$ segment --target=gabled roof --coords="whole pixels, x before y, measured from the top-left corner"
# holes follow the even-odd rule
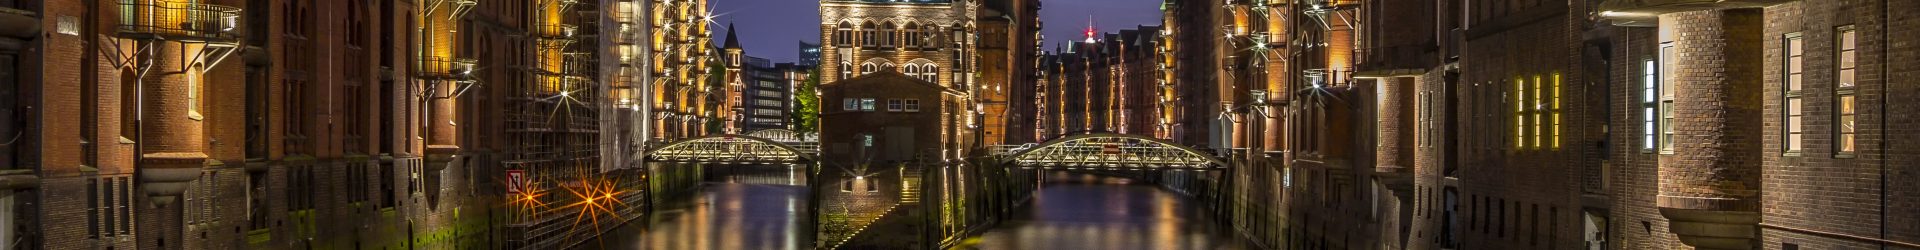
[[[729,22],[728,29],[725,44],[723,48],[728,49],[739,49],[741,48],[735,28],[733,24]]]

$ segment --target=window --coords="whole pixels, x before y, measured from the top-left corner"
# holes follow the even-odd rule
[[[901,41],[902,47],[907,48],[914,48],[919,46],[919,27],[917,23],[908,23],[905,27]]]
[[[937,82],[938,78],[938,66],[928,64],[923,66],[921,70],[921,74],[918,78],[925,80],[929,82]]]
[[[902,68],[902,73],[911,77],[919,78],[919,67],[913,64],[909,64]]]
[[[920,112],[920,101],[916,99],[905,99],[904,102],[904,108],[903,108],[905,112]]]
[[[862,111],[874,111],[876,102],[874,98],[864,98],[860,100],[860,107]]]
[[[754,101],[757,106],[766,107],[779,107],[783,105],[782,102],[775,100],[759,99]]]
[[[1798,153],[1803,149],[1804,129],[1804,111],[1802,95],[1804,74],[1804,42],[1799,32],[1786,35],[1785,42],[1786,58],[1783,66],[1784,76],[1783,99],[1784,106],[1782,115],[1785,122],[1783,129],[1784,138],[1782,145],[1784,153]]]
[[[894,28],[894,24],[890,22],[883,22],[879,28],[879,45],[884,48],[890,48],[894,47],[894,42],[896,35],[896,31]]]
[[[904,111],[904,101],[900,99],[887,99],[887,111],[892,112],[900,112]]]
[[[875,38],[875,26],[872,22],[868,22],[862,26],[860,30],[861,34],[861,42],[862,46],[869,47],[874,46],[876,41]]]
[[[1835,105],[1838,110],[1835,134],[1836,156],[1848,156],[1856,152],[1856,140],[1857,100],[1855,90],[1857,35],[1852,25],[1837,27],[1838,67],[1838,73],[1835,91]]]
[[[840,65],[840,77],[837,79],[847,79],[853,77],[853,65],[848,62],[842,62]]]
[[[768,90],[759,90],[755,92],[757,96],[764,97],[777,98],[782,97],[781,92]]]
[[[840,46],[847,46],[851,45],[853,29],[852,25],[849,23],[843,22],[838,25],[834,38],[834,44]]]
[[[848,98],[843,100],[843,111],[859,111],[859,103],[858,99]]]
[[[1660,103],[1661,120],[1659,124],[1660,132],[1659,144],[1661,152],[1665,154],[1673,154],[1674,134],[1674,101],[1675,93],[1674,85],[1676,81],[1674,73],[1678,64],[1675,58],[1674,45],[1670,42],[1662,45],[1659,54],[1663,64],[1661,68]]]
[[[1656,74],[1658,69],[1653,59],[1643,61],[1642,78],[1642,98],[1641,105],[1643,121],[1643,138],[1642,151],[1651,152],[1656,146],[1657,131],[1656,129],[1657,121],[1655,113],[1657,106],[1658,95]]]
[[[760,116],[780,116],[785,115],[780,112],[781,111],[769,109],[755,109],[753,114]]]
[[[1527,95],[1528,86],[1525,79],[1516,79],[1514,85],[1515,89],[1513,102],[1515,109],[1515,122],[1514,147],[1517,149],[1524,149],[1528,147],[1528,128],[1529,130],[1528,117],[1531,112],[1528,104]]]
[[[1561,119],[1560,115],[1561,75],[1557,73],[1553,74],[1551,83],[1546,93],[1549,97],[1545,99],[1550,103],[1546,107],[1545,113],[1550,116],[1551,142],[1550,147],[1556,149],[1560,148],[1561,142]]]
[[[861,68],[861,74],[870,74],[878,71],[879,66],[873,63],[869,62],[870,63],[864,63]]]

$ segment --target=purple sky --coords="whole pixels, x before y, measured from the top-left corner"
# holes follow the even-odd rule
[[[819,34],[818,0],[709,0],[716,13],[723,14],[717,18],[721,25],[715,32],[715,42],[719,43],[725,40],[725,25],[731,22],[738,28],[742,46],[748,55],[770,59],[776,63],[794,61],[797,56],[797,41],[817,42]],[[1160,21],[1159,3],[1164,0],[1042,0],[1041,19],[1047,26],[1043,28],[1043,35],[1049,40],[1047,50],[1060,41],[1084,39],[1081,32],[1087,24],[1090,15],[1094,18],[1100,32],[1113,32],[1123,29],[1130,29],[1140,25],[1158,25]]]

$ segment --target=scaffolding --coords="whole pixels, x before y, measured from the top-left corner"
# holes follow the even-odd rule
[[[502,162],[504,169],[525,171],[529,182],[514,202],[555,205],[521,207],[511,228],[513,247],[523,249],[546,249],[563,248],[612,228],[610,223],[625,220],[630,206],[613,197],[628,197],[621,187],[628,186],[637,179],[599,173],[602,157],[602,109],[610,108],[607,97],[615,91],[599,79],[599,6],[574,0],[534,0],[536,8],[533,12],[530,34],[531,60],[522,70],[524,78],[510,86],[505,122],[505,135],[510,137],[507,159]]]

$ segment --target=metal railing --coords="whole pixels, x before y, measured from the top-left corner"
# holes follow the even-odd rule
[[[144,35],[163,39],[186,40],[235,40],[240,36],[235,32],[239,25],[239,20],[243,10],[236,7],[218,5],[175,2],[160,0],[122,0],[117,3],[119,10],[119,32],[124,35]]]
[[[470,77],[477,64],[477,60],[473,59],[461,58],[433,57],[421,57],[416,62],[413,69],[416,76],[428,78],[466,78]]]
[[[564,24],[546,24],[537,26],[536,33],[540,38],[557,39],[571,39],[578,31],[578,27],[574,25]]]

